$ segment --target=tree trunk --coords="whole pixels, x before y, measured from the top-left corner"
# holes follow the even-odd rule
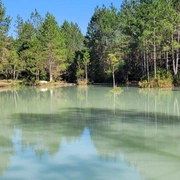
[[[87,68],[87,64],[85,64],[85,73],[86,83],[88,83],[88,77]]]
[[[50,81],[51,83],[53,81],[53,77],[50,69],[50,75],[49,73]]]
[[[154,66],[154,78],[156,78],[156,46],[155,39],[154,37],[154,42],[153,47],[154,45],[153,50],[155,52],[153,52]]]
[[[17,71],[16,75],[15,80],[18,80],[19,74]]]
[[[156,78],[156,48],[155,35],[155,16],[154,19],[154,36],[153,49],[154,52],[153,52],[154,66],[154,78]]]
[[[172,46],[172,50],[171,48],[172,53],[172,57],[173,67],[173,72],[175,76],[175,68],[176,70],[175,65],[174,51],[173,44],[174,39],[173,36],[173,32],[172,34],[171,39],[172,43],[171,41]]]
[[[143,56],[143,76],[146,76],[147,75],[146,64],[146,53],[144,49]]]
[[[37,69],[36,72],[36,80],[39,81],[39,69]]]
[[[147,67],[147,71],[148,83],[150,79],[149,74],[149,61],[148,50],[147,50],[146,54],[146,58],[147,64],[146,62]]]
[[[176,53],[176,76],[178,72],[179,56],[179,48],[177,48]],[[180,31],[178,29],[178,34],[177,41],[179,45],[180,34]]]
[[[15,80],[15,75],[16,71],[15,70],[15,66],[13,66],[13,80]]]
[[[169,68],[169,64],[168,66],[169,61],[168,56],[169,55],[167,50],[166,55],[166,70],[170,69]]]
[[[52,47],[50,44],[49,50],[49,81],[52,82],[53,81],[52,68],[53,58],[52,51]],[[50,43],[51,45],[51,42],[49,42]]]
[[[113,67],[113,88],[117,87],[116,86],[115,81],[115,79],[114,66]]]
[[[146,49],[145,53],[146,57],[145,56],[146,60],[146,67],[147,73],[148,83],[150,78],[149,77],[149,55],[147,45],[147,41],[146,39],[145,45]]]
[[[53,81],[52,70],[52,57],[50,55],[49,64],[49,79],[51,83]]]
[[[178,66],[179,56],[179,50],[176,50],[176,61],[174,55],[174,49],[172,44],[172,54],[173,66],[174,78],[176,79],[177,74],[178,70]],[[174,38],[173,37],[173,33],[172,35],[172,43],[173,45]],[[178,36],[178,38],[179,38],[179,37]]]
[[[176,53],[176,65],[175,70],[175,74],[176,76],[178,72],[178,68],[179,56],[179,50],[177,50]]]

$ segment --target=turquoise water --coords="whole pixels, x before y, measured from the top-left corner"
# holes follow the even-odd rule
[[[111,179],[136,180],[167,180],[171,179],[176,180],[180,180],[180,113],[180,89],[166,89],[162,90],[156,89],[139,89],[135,87],[123,87],[123,92],[119,94],[110,93],[111,87],[99,86],[80,87],[76,86],[71,87],[62,87],[51,89],[25,88],[0,92],[0,175],[0,179],[74,179],[82,180],[87,179],[107,180]]]

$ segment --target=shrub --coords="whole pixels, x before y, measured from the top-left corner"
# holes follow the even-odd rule
[[[151,72],[150,75],[150,79],[148,82],[147,77],[143,77],[141,81],[138,83],[139,87],[144,88],[168,88],[173,87],[173,76],[171,72],[169,71],[164,70],[166,69],[159,69],[161,68],[157,69],[157,75],[156,73],[157,77],[155,79],[154,76],[154,72]]]
[[[78,79],[77,82],[78,85],[87,85],[89,83],[84,79]]]
[[[174,80],[175,85],[180,86],[180,72],[177,73],[179,74],[177,74],[175,79]]]

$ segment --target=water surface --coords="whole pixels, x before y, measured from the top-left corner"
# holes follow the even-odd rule
[[[123,92],[119,94],[110,93],[111,87],[97,86],[82,87],[74,86],[72,87],[63,87],[52,89],[45,89],[25,88],[17,90],[5,91],[0,93],[0,179],[75,179],[82,180],[86,179],[101,180],[117,179],[130,180],[167,180],[171,179],[176,180],[180,180],[180,173],[179,169],[180,165],[180,110],[179,106],[180,98],[180,89],[168,90],[170,89],[158,90],[139,89],[135,87],[123,87]]]

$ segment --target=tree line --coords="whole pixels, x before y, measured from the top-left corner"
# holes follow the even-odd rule
[[[25,20],[18,14],[15,25],[16,33],[16,37],[12,37],[8,36],[11,19],[12,18],[6,15],[6,9],[1,0],[0,3],[0,64],[0,77],[3,79],[25,80],[31,82],[35,82],[40,80],[57,81],[76,82],[80,81],[100,83],[113,82],[114,87],[116,83],[135,81],[141,81],[141,86],[163,86],[163,84],[180,84],[179,68],[180,48],[180,2],[177,0],[124,0],[119,8],[115,7],[112,3],[109,7],[104,6],[100,7],[97,6],[89,22],[86,35],[83,35],[77,23],[69,22],[65,20],[62,25],[59,26],[54,16],[48,12],[43,19],[36,9],[31,14],[29,19]]]

